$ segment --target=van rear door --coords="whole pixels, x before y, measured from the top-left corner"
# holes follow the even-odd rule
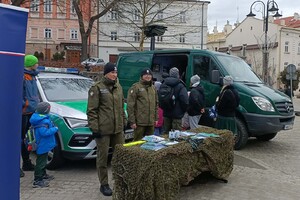
[[[139,53],[120,54],[119,57],[117,64],[118,72],[118,77],[121,85],[122,85],[124,93],[124,97],[126,98],[127,97],[127,93],[130,87],[139,80],[141,71],[145,68],[150,68],[151,66],[153,54],[151,53],[141,53],[137,52]]]

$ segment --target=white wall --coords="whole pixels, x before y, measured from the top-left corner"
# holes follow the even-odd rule
[[[203,27],[202,24],[202,6],[203,2],[199,1],[179,1],[174,3],[163,12],[163,16],[168,19],[156,24],[167,26],[167,30],[163,36],[163,42],[157,41],[155,45],[156,49],[179,48],[201,48],[202,34],[203,31],[203,42],[202,47],[206,50],[207,30],[207,1],[203,7]],[[100,29],[98,45],[99,45],[99,57],[103,58],[105,61],[109,61],[109,54],[118,54],[124,52],[119,49],[127,49],[127,51],[134,51],[132,45],[137,48],[139,47],[139,42],[134,42],[134,32],[140,32],[141,30],[133,26],[127,19],[111,20],[111,13],[109,13],[100,18],[99,29]],[[185,23],[180,23],[180,17],[179,12],[186,10]],[[116,31],[119,37],[117,41],[112,41],[110,37],[112,31]],[[185,42],[180,44],[179,40],[179,34],[185,34]],[[150,39],[146,39],[144,45],[145,50],[149,49],[150,45]]]

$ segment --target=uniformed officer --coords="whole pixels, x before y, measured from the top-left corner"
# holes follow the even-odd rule
[[[151,69],[147,68],[143,70],[142,69],[140,81],[132,85],[132,86],[128,91],[127,100],[128,120],[131,126],[134,130],[134,141],[140,140],[146,135],[152,135],[154,132],[154,125],[157,120],[158,100],[157,93],[152,81],[152,74]]]
[[[108,157],[109,145],[113,147],[117,144],[123,144],[124,142],[123,128],[125,123],[124,100],[122,88],[118,81],[117,74],[117,70],[116,66],[112,63],[107,63],[104,67],[104,76],[90,88],[88,98],[88,106],[87,110],[88,122],[89,127],[93,133],[97,146],[97,160],[96,162],[99,180],[101,185],[100,190],[105,196],[112,196],[112,191],[108,183],[107,161]]]

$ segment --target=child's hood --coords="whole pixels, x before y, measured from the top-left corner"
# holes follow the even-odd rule
[[[49,116],[48,115],[44,115],[36,113],[35,113],[31,116],[30,121],[31,125],[35,126],[42,123],[47,124],[49,120]]]

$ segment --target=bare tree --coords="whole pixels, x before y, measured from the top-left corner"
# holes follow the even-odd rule
[[[79,29],[81,37],[82,44],[81,55],[81,60],[87,59],[88,55],[88,38],[90,37],[95,21],[97,20],[108,12],[119,0],[70,0],[70,3],[74,5],[73,6],[77,15],[78,19]],[[32,1],[28,0],[12,0],[12,5],[19,6],[23,5]],[[57,3],[58,9],[62,10],[66,9]],[[44,1],[40,1],[40,5],[44,4],[45,0]],[[69,7],[71,6],[69,5],[63,5]]]
[[[119,2],[119,0],[101,0],[97,1],[87,0],[72,0],[73,5],[75,10],[78,17],[79,28],[81,36],[82,45],[81,54],[81,60],[85,60],[88,56],[87,51],[88,53],[88,37],[89,39],[94,24],[96,20],[105,15],[109,10],[115,6],[115,4]],[[92,11],[93,10],[89,10],[87,15],[87,12],[82,5],[89,5],[87,4],[92,3],[91,8],[96,8],[96,10]],[[84,17],[84,16],[89,16],[88,17],[87,21]],[[95,13],[94,15],[92,14]]]
[[[126,38],[131,37],[135,37],[135,41],[139,41],[139,45],[138,49],[143,52],[144,48],[144,43],[147,38],[144,32],[147,26],[155,24],[167,26],[169,25],[173,25],[175,17],[179,20],[186,20],[181,18],[183,14],[195,6],[199,2],[195,1],[157,0],[127,0],[121,1],[113,7],[111,11],[111,15],[117,15],[114,13],[117,13],[118,26],[123,28],[125,30],[132,33],[132,36],[124,35],[118,35],[118,40],[124,41],[130,43]],[[182,32],[172,33],[165,36],[167,37],[172,37],[189,32],[196,32],[198,28],[193,28]],[[100,32],[102,35],[109,36],[109,34],[102,30]],[[174,13],[174,7],[178,6],[177,7]]]

